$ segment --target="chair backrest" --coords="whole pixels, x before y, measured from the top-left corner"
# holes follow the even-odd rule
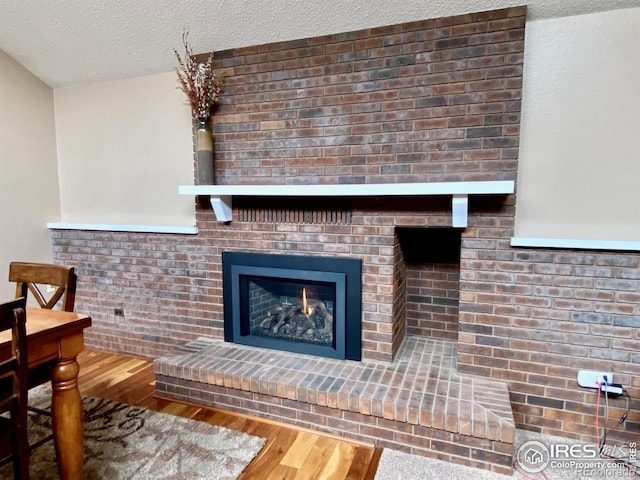
[[[74,310],[77,278],[73,267],[43,263],[11,262],[9,272],[9,281],[16,282],[16,297],[27,297],[28,291],[31,291],[41,308],[53,309],[60,299],[62,299],[62,310],[71,312]],[[53,285],[56,289],[48,300],[38,286]]]
[[[11,356],[0,362],[0,380],[3,385],[0,396],[0,412],[10,412],[10,418],[3,417],[6,429],[3,434],[13,434],[12,445],[14,479],[29,479],[29,448],[27,432],[28,363],[27,348],[26,323],[26,298],[22,297],[0,305],[0,332],[10,330],[12,334],[11,351]]]
[[[26,397],[28,389],[28,366],[26,332],[26,315],[25,311],[26,299],[22,297],[11,301],[0,304],[0,332],[10,330],[12,334],[12,340],[11,357],[4,359],[0,364],[0,378],[13,377],[13,396],[9,398],[4,398],[0,399],[0,412],[8,411],[8,408],[2,408],[11,403],[15,398]],[[26,410],[26,400],[24,406]]]

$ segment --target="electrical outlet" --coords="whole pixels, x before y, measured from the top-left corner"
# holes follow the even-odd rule
[[[124,317],[124,312],[123,308],[114,308],[114,314],[115,316],[119,316]]]
[[[46,285],[46,293],[55,293],[57,289],[57,287],[53,285],[48,285],[50,284]]]
[[[580,370],[577,375],[577,379],[579,386],[586,388],[592,388],[596,389],[605,382],[604,377],[607,377],[606,383],[610,385],[613,383],[613,374],[609,372],[596,371],[588,370]]]

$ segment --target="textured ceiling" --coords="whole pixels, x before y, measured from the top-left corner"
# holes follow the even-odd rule
[[[520,5],[526,2],[519,0],[215,0],[0,0],[0,49],[15,59],[52,87],[58,87],[97,81],[139,76],[170,71],[174,68],[173,48],[181,47],[182,30],[187,30],[195,53],[357,30],[371,27]],[[528,0],[528,16],[531,20],[640,6],[640,0]]]

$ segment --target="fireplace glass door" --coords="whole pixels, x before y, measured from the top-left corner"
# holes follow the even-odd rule
[[[240,324],[245,326],[245,331],[240,333],[290,341],[329,346],[335,348],[334,341],[335,337],[334,324],[336,297],[335,283],[306,280],[294,280],[287,278],[281,278],[250,276],[242,276],[241,285],[246,285],[248,297],[247,302],[241,302],[241,306],[240,316],[247,319]]]
[[[344,295],[337,295],[338,291],[344,292],[345,275],[340,273],[285,269],[279,268],[275,270],[269,268],[248,266],[234,266],[231,275],[237,277],[236,288],[232,290],[232,301],[236,306],[234,310],[234,337],[237,342],[304,353],[316,353],[324,350],[324,356],[336,356],[340,358],[344,357],[344,339],[336,335],[336,331],[344,331]]]

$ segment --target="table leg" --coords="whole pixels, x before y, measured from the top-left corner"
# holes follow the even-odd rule
[[[52,413],[54,442],[61,480],[78,480],[82,478],[84,450],[83,443],[82,408],[80,393],[78,389],[78,380],[79,366],[75,357],[71,359],[58,359],[52,370]]]

